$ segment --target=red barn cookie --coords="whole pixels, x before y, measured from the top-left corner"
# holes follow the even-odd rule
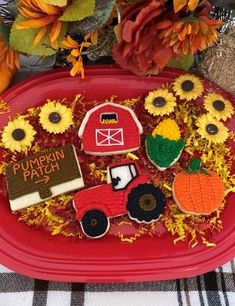
[[[99,105],[87,112],[78,132],[78,136],[82,139],[84,150],[87,153],[93,155],[110,155],[126,153],[137,150],[140,146],[140,136],[143,132],[143,129],[133,110],[129,108],[119,104],[107,102]]]

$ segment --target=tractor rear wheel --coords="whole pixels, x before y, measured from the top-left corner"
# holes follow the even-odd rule
[[[149,223],[154,220],[157,220],[164,211],[166,203],[165,197],[161,190],[152,184],[141,184],[131,190],[131,193],[128,195],[127,210],[130,218],[139,222]]]
[[[110,224],[109,225],[109,220],[105,214],[101,211],[97,210],[91,210],[87,212],[86,212],[81,221],[81,227],[84,234],[91,238],[97,238],[101,237],[106,234],[109,228]]]

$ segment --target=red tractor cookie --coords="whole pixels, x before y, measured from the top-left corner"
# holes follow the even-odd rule
[[[151,184],[147,175],[139,169],[139,167],[136,162],[128,160],[117,162],[108,167],[108,183],[90,188],[76,193],[74,197],[74,205],[76,212],[76,218],[81,223],[81,227],[86,236],[93,238],[98,238],[106,234],[110,226],[109,218],[111,218],[123,215],[128,214],[130,218],[140,223],[148,223],[158,219],[163,212],[166,202],[165,197],[161,190]]]

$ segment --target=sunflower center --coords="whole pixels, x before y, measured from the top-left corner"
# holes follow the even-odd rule
[[[216,135],[218,132],[219,131],[218,127],[214,124],[208,124],[206,127],[206,132],[207,130],[208,134],[212,135]]]
[[[52,112],[52,114],[51,112],[49,116],[49,120],[51,123],[55,123],[56,124],[60,122],[61,121],[61,117],[59,113],[57,112]]]
[[[163,97],[156,97],[155,99],[154,97],[153,104],[155,107],[161,107],[165,106],[166,102],[166,99]]]
[[[217,100],[213,102],[213,105],[215,109],[219,111],[223,111],[225,108],[225,103],[224,102],[220,100]]]
[[[194,83],[192,81],[188,80],[187,80],[183,82],[182,85],[182,89],[187,92],[192,91],[194,88]]]
[[[23,140],[24,139],[26,135],[24,130],[20,128],[17,128],[19,129],[15,129],[12,133],[12,136],[14,140],[19,141]]]

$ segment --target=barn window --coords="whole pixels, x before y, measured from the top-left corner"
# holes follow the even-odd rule
[[[117,114],[115,113],[102,113],[100,119],[101,123],[106,124],[110,124],[119,122],[118,121]]]

